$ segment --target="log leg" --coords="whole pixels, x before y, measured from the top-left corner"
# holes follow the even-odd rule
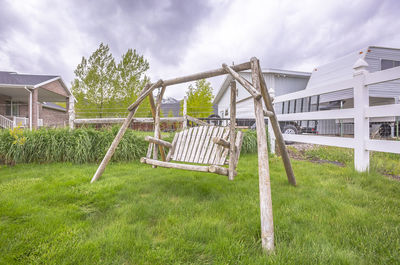
[[[235,145],[236,141],[235,137],[236,135],[235,131],[236,119],[236,83],[233,79],[230,84],[231,89],[230,106],[230,144],[229,149],[230,147],[229,153],[230,151],[229,160],[229,174],[228,178],[229,180],[233,180],[235,175],[236,157],[236,147]]]
[[[277,145],[278,143],[279,150],[281,154],[285,169],[289,183],[296,187],[296,181],[292,167],[290,159],[280,128],[279,123],[276,117],[272,102],[264,79],[260,70],[259,63],[257,59],[257,63],[259,71],[259,75],[261,87],[261,94],[264,101],[266,107],[268,111],[273,112],[273,115],[269,118],[271,122],[270,123],[272,126],[276,140]]]
[[[155,138],[160,139],[161,139],[160,119],[160,115],[162,98],[166,88],[166,86],[163,86],[157,98],[157,100],[155,112],[155,120],[154,118],[155,124],[154,122],[155,129],[154,127],[155,134]],[[158,148],[159,148],[163,161],[165,161],[165,155],[164,151],[163,146],[155,144],[154,146],[153,153],[153,158],[154,160],[158,160]],[[151,167],[156,168],[156,164]]]
[[[150,87],[146,86],[144,88],[141,92],[141,94],[138,99],[134,104],[134,106],[130,111],[127,117],[120,128],[120,129],[117,134],[103,159],[96,172],[91,180],[91,184],[92,183],[99,179],[100,177],[103,173],[105,169],[116,149],[118,145],[126,131],[134,116],[141,102],[143,101],[144,97],[141,96],[146,93],[146,91],[153,89],[155,89],[153,88],[162,84],[162,80],[160,80],[154,84]]]
[[[262,248],[271,253],[274,249],[274,236],[273,217],[272,208],[271,187],[269,171],[268,156],[268,152],[266,132],[263,109],[262,100],[254,98],[254,104],[256,123],[258,155],[259,190],[260,200],[261,230]],[[260,80],[259,80],[257,59],[252,58],[251,62],[252,68],[252,82],[257,91],[260,92]]]
[[[151,92],[148,97],[149,97],[149,101],[151,110],[152,116],[154,120],[154,124],[156,124],[156,116],[157,111],[156,110],[156,106],[153,95]],[[166,160],[165,154],[163,146],[161,146],[159,145],[158,147],[161,154],[161,157],[163,161],[167,161]],[[155,126],[155,134],[158,133],[161,137],[161,133],[160,128],[156,129],[156,125]],[[156,148],[153,149],[156,150]]]

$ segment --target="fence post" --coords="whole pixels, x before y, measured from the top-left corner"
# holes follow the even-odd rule
[[[72,96],[71,95],[68,99],[67,109],[69,118],[69,127],[70,129],[74,129],[75,112],[74,105],[74,97]]]
[[[276,144],[276,139],[274,131],[272,127],[271,119],[268,116],[268,130],[270,145],[270,150],[271,154],[275,154]],[[268,91],[271,97],[272,103],[274,103],[275,95],[275,91],[272,87],[268,89]]]
[[[370,130],[369,125],[369,118],[365,116],[365,110],[369,105],[369,97],[368,88],[365,84],[365,76],[368,71],[366,69],[368,65],[363,59],[359,59],[353,66],[354,71],[353,75],[354,87],[354,108],[355,112],[354,123],[354,140],[355,144],[354,153],[354,165],[356,170],[360,172],[368,171],[369,167],[369,152],[365,147],[367,139],[368,141],[369,139]]]
[[[270,150],[271,154],[275,154],[276,142],[276,138],[273,130],[272,125],[270,118],[268,118],[268,128],[267,126],[269,136],[270,146]]]

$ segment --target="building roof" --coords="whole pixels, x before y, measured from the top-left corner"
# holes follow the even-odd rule
[[[297,77],[309,78],[311,76],[311,72],[306,72],[296,71],[277,69],[267,68],[263,68],[262,71],[263,74],[274,74],[286,76]],[[228,85],[232,78],[231,75],[226,75],[226,77],[224,81],[221,85],[213,101],[213,104],[217,104],[225,92],[228,86]],[[246,73],[252,72],[249,70],[245,70],[247,71],[242,71]]]
[[[51,109],[65,112],[66,110],[67,109],[63,107],[54,103],[50,102],[43,102],[43,106],[42,104],[43,107]]]
[[[0,88],[26,88],[33,89],[58,80],[62,87],[64,88],[68,95],[70,95],[76,100],[69,88],[65,84],[61,76],[49,75],[43,75],[23,74],[19,74],[15,72],[7,71],[0,71]]]
[[[353,77],[354,69],[354,65],[359,58],[365,60],[368,55],[375,48],[389,50],[399,51],[400,49],[396,48],[383,47],[379,46],[369,46],[364,48],[354,51],[333,61],[323,65],[316,67],[313,71],[310,79],[307,85],[306,89],[311,89],[322,86],[350,79]]]
[[[60,78],[59,76],[45,75],[39,75],[23,74],[19,74],[15,72],[0,71],[0,84],[3,85],[15,85],[30,86],[34,86],[42,83],[56,78]]]

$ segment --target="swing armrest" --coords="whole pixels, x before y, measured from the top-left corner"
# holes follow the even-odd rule
[[[170,148],[172,147],[172,144],[171,143],[154,137],[148,136],[147,137],[146,135],[145,140],[151,143],[158,144],[156,145],[161,145],[165,147]]]

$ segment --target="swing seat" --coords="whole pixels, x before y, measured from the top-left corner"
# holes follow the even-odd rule
[[[185,129],[178,133],[176,133],[172,143],[154,137],[148,136],[144,139],[149,142],[149,149],[146,157],[140,159],[141,163],[162,167],[213,173],[229,176],[229,169],[223,166],[228,164],[230,156],[230,139],[229,127],[207,126],[200,126]],[[151,149],[156,147],[153,145],[161,145],[170,149],[165,161],[149,158],[152,152]],[[235,153],[233,158],[234,172],[236,176],[236,167],[239,159],[243,136],[243,132],[237,131],[235,138]]]

